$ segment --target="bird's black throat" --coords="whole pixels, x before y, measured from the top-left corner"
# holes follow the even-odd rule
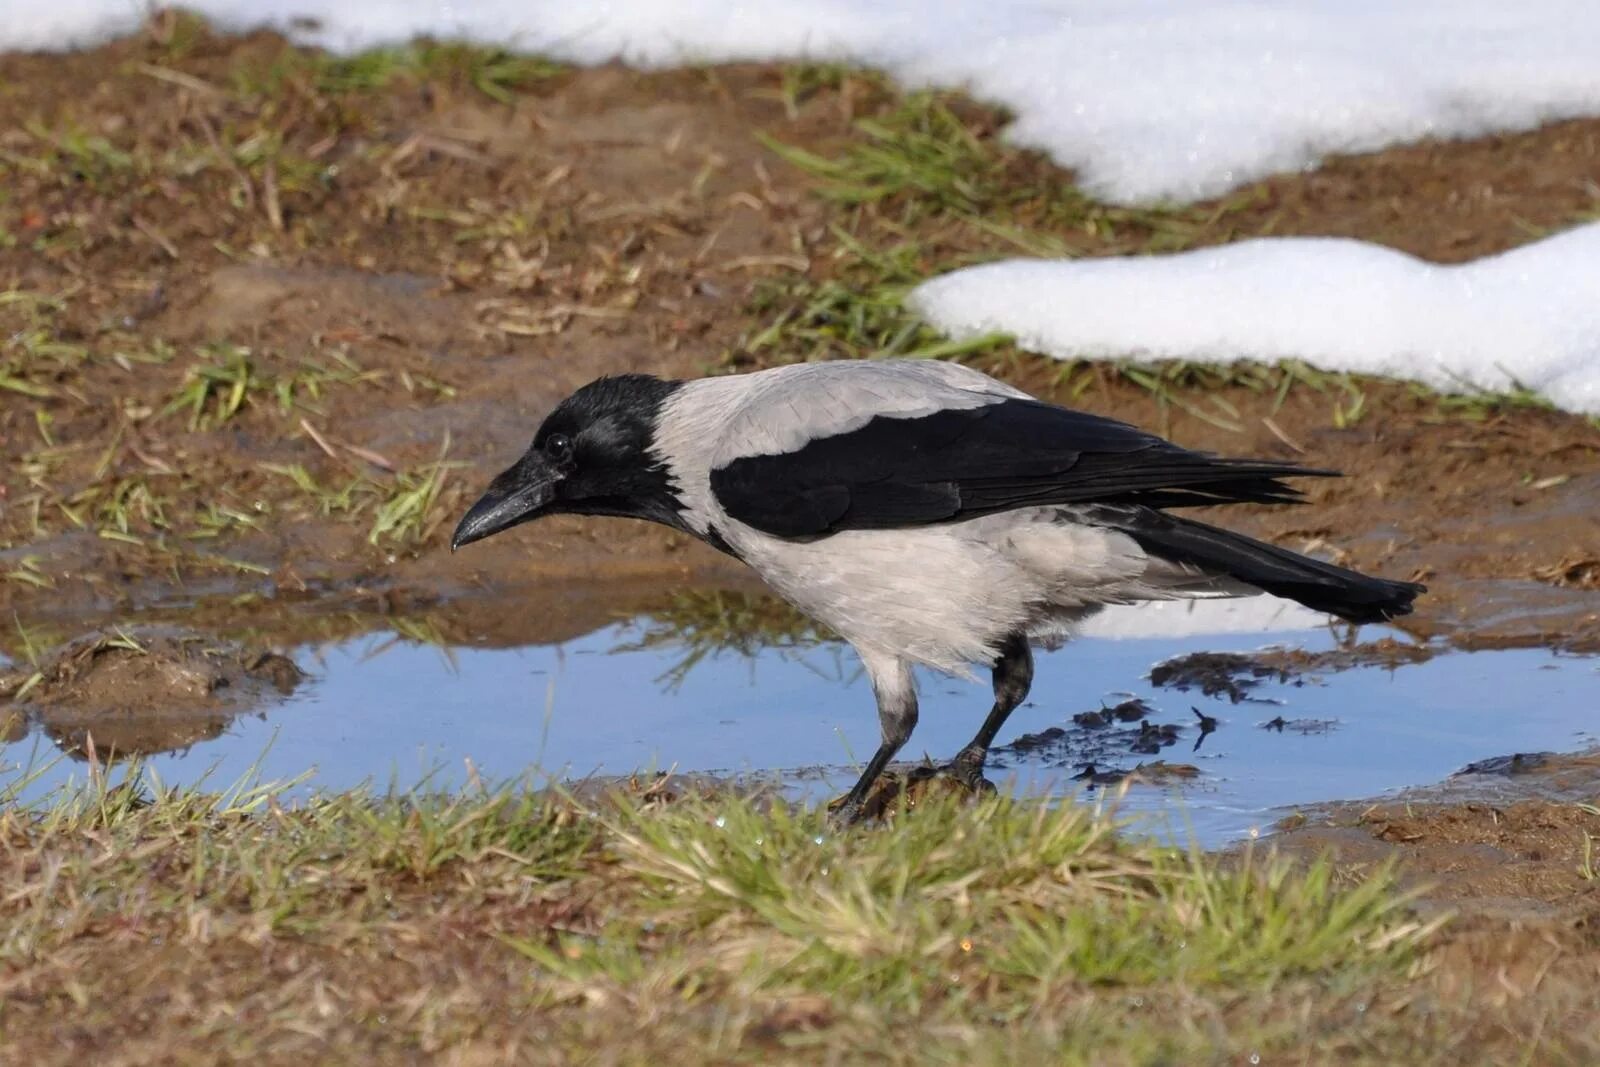
[[[640,374],[630,374],[600,379],[579,389],[553,411],[539,430],[532,449],[543,449],[552,437],[559,434],[574,442],[573,465],[558,490],[554,511],[570,514],[640,518],[683,529],[682,506],[666,464],[651,448],[665,403],[684,383]]]
[[[652,448],[665,404],[684,383],[631,373],[590,382],[567,398],[545,419],[522,458],[496,478],[460,524],[452,545],[462,545],[544,516],[562,514],[640,518],[684,530],[683,505],[664,460]]]

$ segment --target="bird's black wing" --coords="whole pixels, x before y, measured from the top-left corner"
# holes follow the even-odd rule
[[[1028,399],[1004,399],[992,403],[912,417],[875,417],[851,431],[813,439],[791,452],[734,458],[711,470],[711,488],[719,504],[734,519],[769,534],[792,538],[816,537],[843,530],[905,527],[952,521],[1026,506],[1089,503],[1137,504],[1157,508],[1237,502],[1293,502],[1300,494],[1277,479],[1285,476],[1333,474],[1275,461],[1230,459],[1185,449],[1124,423]]]

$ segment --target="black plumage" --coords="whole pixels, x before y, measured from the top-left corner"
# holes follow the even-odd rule
[[[1140,505],[1161,508],[1244,502],[1283,503],[1298,501],[1300,492],[1278,480],[1288,476],[1328,476],[1334,473],[1269,460],[1231,459],[1185,449],[1125,423],[1032,400],[1009,401],[909,418],[875,417],[858,429],[813,440],[790,453],[741,457],[711,472],[711,488],[728,515],[766,533],[789,538],[816,537],[851,529],[883,529],[954,521],[1025,507],[1092,503]]]

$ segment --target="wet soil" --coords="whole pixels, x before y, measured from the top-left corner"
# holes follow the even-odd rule
[[[1593,852],[1600,831],[1600,756],[1589,754],[1524,753],[1477,762],[1438,785],[1406,791],[1394,798],[1319,806],[1287,816],[1273,840],[1280,851],[1303,856],[1330,855],[1352,873],[1383,863],[1397,863],[1406,881],[1431,909],[1503,917],[1593,921],[1600,913],[1600,866]]]
[[[9,388],[0,392],[0,612],[64,639],[114,620],[199,617],[220,630],[273,630],[284,639],[422,614],[457,638],[505,644],[547,639],[638,608],[650,588],[746,581],[730,561],[674,535],[629,522],[550,521],[450,557],[443,533],[475,490],[524,446],[541,414],[570,388],[599,374],[633,369],[684,376],[751,362],[745,342],[772,321],[753,299],[760,285],[830,278],[852,259],[830,227],[858,225],[860,214],[815,196],[813,181],[762,145],[760,132],[826,154],[860,137],[851,122],[897,103],[877,80],[846,78],[785,101],[781,68],[749,65],[646,74],[618,68],[550,71],[493,100],[459,76],[403,77],[369,90],[332,86],[311,57],[270,34],[221,38],[156,21],[149,32],[86,54],[0,57],[0,165],[12,194],[0,205],[0,280]],[[1008,354],[979,364],[1036,392],[1163,430],[1187,445],[1345,469],[1349,478],[1312,483],[1304,508],[1230,510],[1226,521],[1264,537],[1431,586],[1407,628],[1464,644],[1599,643],[1593,516],[1600,510],[1600,432],[1590,422],[1523,405],[1452,410],[1404,385],[1368,381],[1359,421],[1335,419],[1339,396],[1299,387],[1280,398],[1225,380],[1206,392],[1233,413],[1225,429],[1105,368],[1067,382],[1052,362]],[[1509,247],[1592,210],[1599,122],[1576,122],[1475,142],[1430,144],[1334,161],[1317,174],[1279,177],[1199,211],[1183,241],[1194,246],[1265,232],[1351,234],[1448,262]],[[896,225],[942,260],[1015,251],[973,227],[907,212]],[[1137,218],[1088,234],[1038,217],[1034,228],[1082,254],[1143,248],[1152,225]],[[438,478],[416,521],[395,534],[376,533],[380,512],[431,473]],[[1007,180],[1051,186],[1070,179],[1037,157],[1011,152]],[[999,116],[956,100],[976,136],[993,140]]]
[[[59,750],[76,757],[105,762],[180,749],[218,736],[237,715],[261,712],[293,693],[306,676],[291,658],[268,650],[248,649],[199,633],[141,627],[76,640],[52,652],[40,665],[0,672],[0,695],[6,698],[6,735],[20,736],[35,724]]]
[[[1600,758],[1591,755],[1510,755],[1464,771],[1436,786],[1377,801],[1343,803],[1294,814],[1269,841],[1278,853],[1307,860],[1332,859],[1338,877],[1354,880],[1392,863],[1423,916],[1450,917],[1409,995],[1389,1010],[1406,1012],[1419,1027],[1449,1004],[1474,1003],[1477,1010],[1437,1036],[1433,1048],[1456,1047],[1451,1059],[1504,1062],[1510,1051],[1488,1054],[1481,1051],[1508,1040],[1526,1062],[1587,1063],[1596,1056],[1595,1021],[1600,1018],[1600,938],[1600,877],[1594,862],[1594,843],[1600,829]]]

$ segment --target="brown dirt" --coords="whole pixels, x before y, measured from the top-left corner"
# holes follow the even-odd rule
[[[0,673],[0,693],[8,697],[12,734],[33,720],[60,749],[72,756],[106,761],[181,748],[217,736],[236,715],[259,711],[294,691],[305,676],[291,659],[280,654],[222,644],[203,634],[143,629],[80,639],[52,652],[40,666]]]
[[[1600,171],[1600,125],[1590,119],[1556,123],[1525,133],[1495,135],[1467,141],[1431,141],[1369,155],[1333,157],[1311,174],[1271,178],[1263,184],[1270,202],[1287,217],[1312,216],[1322,219],[1317,234],[1372,239],[1376,233],[1390,246],[1436,262],[1460,262],[1501,251],[1600,212],[1600,190],[1592,180]]]
[[[1596,979],[1600,977],[1600,870],[1596,868],[1595,841],[1600,834],[1600,757],[1543,755],[1485,762],[1483,773],[1460,773],[1438,786],[1410,791],[1397,800],[1335,804],[1291,818],[1273,846],[1288,855],[1333,857],[1343,877],[1357,879],[1381,865],[1394,864],[1424,912],[1454,914],[1448,938],[1431,954],[1432,973],[1418,1004],[1429,1010],[1439,1003],[1482,1001],[1485,1016],[1471,1025],[1477,1042],[1493,1042],[1519,1031],[1530,1049],[1538,1046],[1541,1031],[1552,1046],[1571,1050],[1550,1062],[1591,1062],[1597,1051],[1595,1022],[1600,1019]]]
[[[1415,1012],[1415,1025],[1441,1024],[1429,1046],[1442,1062],[1593,1063],[1600,1047],[1600,873],[1594,853],[1600,825],[1600,756],[1542,754],[1483,762],[1483,772],[1461,772],[1437,786],[1411,790],[1396,799],[1328,805],[1290,818],[1271,840],[1273,849],[1291,857],[1333,859],[1339,878],[1359,880],[1381,866],[1393,865],[1424,915],[1452,917],[1408,995],[1389,1009]],[[1451,1005],[1474,1005],[1451,1020]]]
[[[1600,917],[1600,860],[1592,849],[1600,833],[1600,756],[1540,754],[1478,763],[1437,786],[1407,791],[1397,799],[1341,803],[1314,808],[1285,820],[1285,832],[1273,839],[1279,848],[1297,855],[1333,854],[1352,874],[1385,863],[1397,863],[1405,878],[1431,908],[1502,917],[1570,920]]]

